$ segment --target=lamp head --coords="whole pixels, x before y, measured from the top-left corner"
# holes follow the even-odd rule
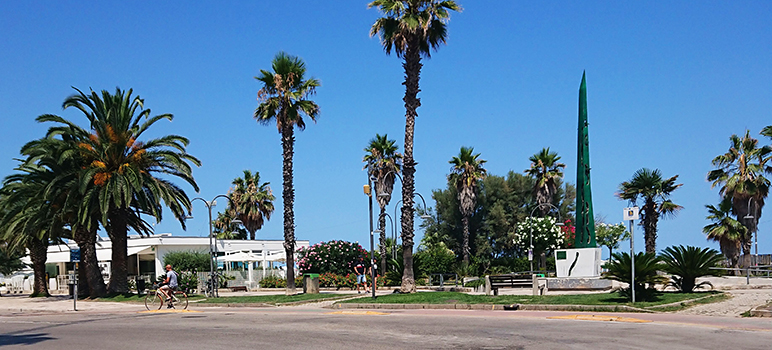
[[[420,218],[426,220],[431,218],[431,216],[426,214],[422,215],[421,214]]]
[[[232,220],[231,221],[231,225],[243,225],[243,221],[237,218]]]
[[[749,219],[754,219],[754,216],[749,214],[743,217],[745,219],[751,220]]]

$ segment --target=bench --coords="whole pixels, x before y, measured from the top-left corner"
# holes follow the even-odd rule
[[[533,288],[533,274],[528,274],[518,273],[514,274],[494,275],[486,276],[486,294],[489,295],[492,290],[493,295],[498,295],[498,288]]]
[[[235,286],[231,287],[227,287],[231,290],[231,292],[241,291],[246,292],[248,291],[247,286]]]

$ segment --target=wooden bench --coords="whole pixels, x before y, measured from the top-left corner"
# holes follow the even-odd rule
[[[488,296],[492,290],[493,295],[498,295],[498,288],[533,288],[533,275],[529,274],[505,274],[503,275],[494,275],[486,276],[486,293]]]
[[[246,292],[248,291],[247,286],[235,286],[231,287],[227,287],[231,290],[231,292],[241,291]]]

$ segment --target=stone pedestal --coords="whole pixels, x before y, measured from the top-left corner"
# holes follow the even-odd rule
[[[306,294],[319,294],[319,274],[304,274],[303,279],[303,292]]]
[[[570,278],[600,277],[601,265],[601,247],[596,248],[559,249],[555,251],[556,273],[558,278],[572,277]]]

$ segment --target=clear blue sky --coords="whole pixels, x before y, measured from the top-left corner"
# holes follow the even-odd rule
[[[641,167],[660,168],[665,176],[679,175],[683,186],[671,198],[685,209],[674,219],[660,221],[658,248],[679,244],[719,247],[706,241],[700,229],[706,224],[704,205],[718,203],[718,193],[705,179],[713,157],[729,149],[728,136],[749,130],[755,135],[772,120],[772,1],[573,2],[461,1],[464,11],[451,17],[447,45],[424,62],[415,141],[417,190],[428,198],[432,190],[445,187],[449,159],[463,146],[473,146],[486,160],[490,174],[504,175],[509,170],[521,172],[529,166],[528,157],[546,146],[564,156],[567,181],[575,182],[578,89],[583,69],[587,71],[592,181],[595,210],[610,222],[620,222],[624,203],[614,196],[617,186]],[[278,202],[274,216],[258,234],[259,238],[282,238],[281,148],[276,126],[261,126],[252,119],[259,84],[252,78],[281,50],[305,59],[310,74],[323,82],[314,99],[321,107],[320,120],[295,136],[296,238],[313,242],[335,239],[368,242],[367,201],[361,190],[367,176],[362,169],[363,148],[376,133],[388,133],[401,147],[404,141],[403,72],[399,58],[385,55],[377,39],[368,37],[369,27],[379,14],[366,8],[366,1],[250,1],[192,5],[184,2],[92,2],[4,2],[0,7],[0,128],[4,135],[0,153],[0,176],[11,174],[21,145],[44,134],[46,127],[33,121],[39,114],[54,113],[85,123],[85,119],[74,111],[61,111],[61,102],[74,91],[70,87],[102,89],[133,88],[155,113],[174,113],[175,121],[158,123],[152,135],[179,134],[191,138],[190,152],[204,162],[194,173],[204,199],[228,192],[231,180],[247,169],[260,172],[263,181],[270,181]],[[187,233],[168,215],[156,231],[198,236],[207,235],[205,207],[196,202]],[[761,218],[760,249],[768,254],[772,248],[772,213]],[[636,227],[636,247],[643,249],[642,229]]]

